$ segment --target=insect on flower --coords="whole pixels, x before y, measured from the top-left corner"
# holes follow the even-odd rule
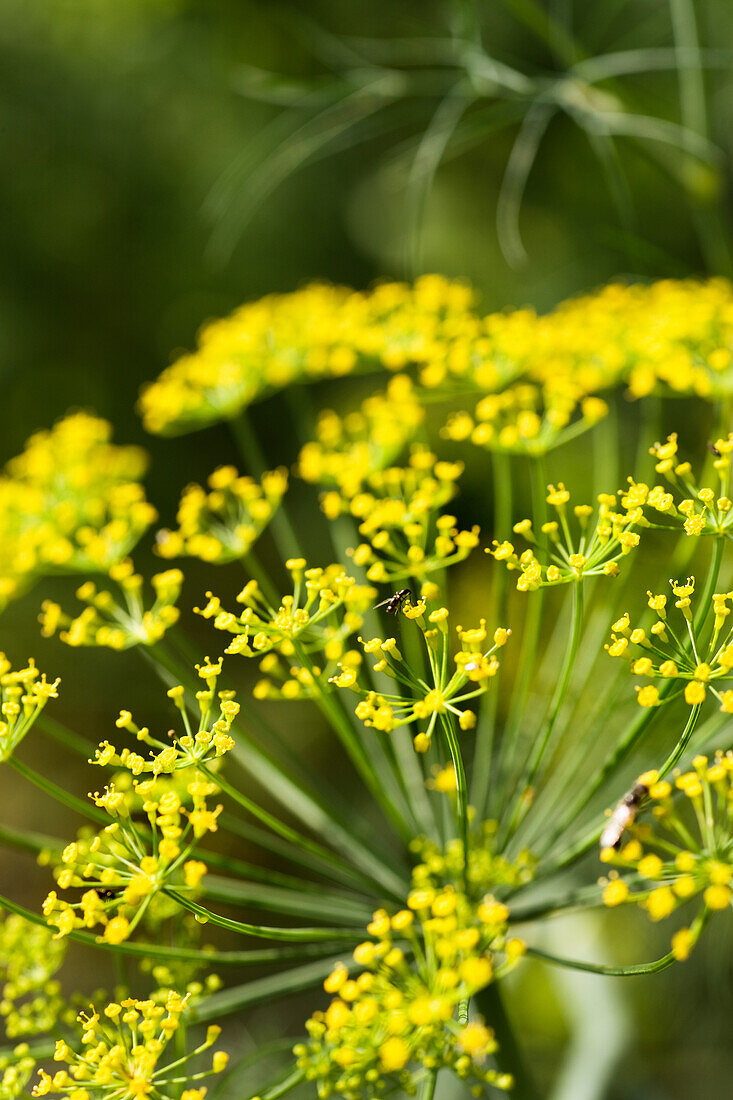
[[[628,827],[633,824],[649,792],[650,783],[647,776],[642,776],[624,796],[613,810],[600,838],[600,845],[601,849],[611,848],[616,849],[620,844],[624,834]]]
[[[412,591],[408,588],[404,588],[399,590],[388,598],[374,606],[374,609],[384,607],[387,614],[397,615],[402,609],[405,603],[412,600]]]
[[[709,441],[707,445],[709,451],[714,457],[718,458],[722,457],[721,452],[715,444]]]

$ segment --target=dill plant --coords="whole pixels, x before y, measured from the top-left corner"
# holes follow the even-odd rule
[[[224,465],[183,490],[175,528],[160,529],[155,544],[161,559],[198,558],[211,567],[210,586],[195,609],[209,633],[209,656],[193,655],[179,623],[183,573],[174,565],[144,580],[129,555],[158,517],[142,490],[145,455],[113,443],[109,424],[76,412],[33,438],[0,478],[0,590],[7,603],[60,572],[81,577],[76,609],[39,599],[42,632],[76,648],[135,649],[160,678],[167,716],[110,715],[109,734],[97,747],[47,714],[60,689],[29,661],[22,669],[1,658],[2,762],[86,821],[71,841],[0,825],[0,840],[36,855],[55,882],[36,912],[3,897],[0,1009],[8,1041],[0,1053],[0,1096],[19,1096],[38,1067],[34,1095],[203,1098],[202,1079],[228,1072],[243,1095],[258,1054],[231,1068],[223,1051],[208,1054],[228,1016],[279,997],[310,990],[313,1013],[291,1041],[288,1069],[257,1095],[272,1100],[300,1086],[310,1095],[356,1098],[398,1091],[430,1098],[444,1069],[475,1091],[532,1087],[510,1040],[497,984],[529,954],[549,964],[618,976],[651,973],[688,958],[708,921],[733,901],[733,771],[728,716],[733,710],[733,637],[729,565],[733,287],[721,280],[606,287],[539,317],[528,310],[481,316],[468,286],[431,276],[361,292],[321,285],[251,303],[203,329],[197,350],[173,363],[141,395],[140,412],[147,430],[163,435],[228,424],[242,448],[242,470]],[[623,966],[549,954],[542,946],[542,920],[565,910],[639,905],[653,921],[670,920],[669,949],[660,959]],[[321,776],[283,754],[292,700],[313,704],[340,745],[381,822],[375,831]],[[249,409],[254,401],[300,387],[291,406],[301,451],[294,469],[266,469]],[[56,976],[70,940],[140,965],[90,1002],[63,994]],[[33,728],[103,771],[88,801],[58,785],[15,754]],[[305,558],[288,503],[297,482],[317,487],[321,523],[333,541],[328,561]],[[657,437],[664,402],[695,395],[709,412],[711,446],[695,454],[682,436]],[[491,473],[476,524],[465,525],[459,487],[466,465],[488,453]],[[487,581],[468,621],[455,609],[454,582],[470,556]],[[593,468],[594,499],[577,498],[564,446],[574,438]],[[675,575],[668,590],[647,593],[638,580],[643,555],[661,555]],[[338,386],[344,410],[308,412],[303,387],[326,378]],[[635,458],[620,446],[619,400],[637,402]],[[246,572],[234,603],[221,597],[216,566]],[[385,374],[370,397],[353,406],[351,376]],[[282,707],[282,730],[266,725],[260,701]],[[231,854],[242,841],[263,851],[255,864]],[[241,657],[256,664],[258,679],[242,691]],[[260,554],[259,539],[267,529],[280,560]],[[232,985],[227,972],[257,967],[256,978]],[[252,779],[269,792],[266,807],[253,792]],[[531,516],[524,512],[522,485],[531,489]]]

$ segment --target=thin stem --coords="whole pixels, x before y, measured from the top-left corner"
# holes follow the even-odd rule
[[[166,895],[191,912],[203,923],[209,923],[243,935],[288,942],[327,942],[342,941],[353,942],[359,938],[359,929],[329,928],[287,928],[272,926],[261,926],[233,920],[212,912],[173,888],[167,887],[163,891]]]
[[[482,817],[487,804],[494,763],[498,701],[498,685],[502,672],[500,667],[491,692],[480,707],[473,756],[470,802]],[[509,532],[512,518],[512,495],[511,466],[509,456],[496,451],[492,456],[491,466],[492,470],[494,514],[492,535],[498,539]],[[492,586],[491,622],[498,624],[502,622],[506,612],[508,573],[504,567],[495,562],[494,574],[495,582]]]
[[[441,722],[455,771],[457,787],[456,810],[458,829],[463,848],[463,873],[464,887],[467,891],[469,851],[468,813],[467,785],[464,764],[460,746],[453,722],[449,715],[441,714]]]
[[[678,742],[659,771],[659,780],[663,779],[675,766],[687,747],[696,725],[702,708],[702,704],[696,704],[691,710],[685,728]]]
[[[572,586],[571,630],[568,644],[560,673],[542,734],[536,741],[529,759],[526,773],[517,785],[517,796],[505,839],[509,839],[520,825],[526,813],[530,803],[528,796],[532,793],[533,785],[539,773],[545,753],[550,742],[560,710],[565,700],[582,632],[583,606],[582,581],[578,580]]]
[[[247,412],[243,411],[240,415],[231,419],[229,423],[236,442],[251,474],[259,478],[267,469],[266,460],[249,419]],[[287,559],[301,556],[301,549],[298,537],[287,514],[284,503],[275,511],[270,523],[278,550],[283,559]]]

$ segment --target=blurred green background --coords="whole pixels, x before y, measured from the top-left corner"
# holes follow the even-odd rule
[[[379,276],[410,278],[424,270],[471,278],[487,310],[528,303],[541,309],[616,276],[648,278],[730,273],[733,7],[728,0],[487,0],[483,3],[278,1],[274,0],[0,0],[0,291],[1,459],[17,454],[27,436],[73,407],[91,408],[113,420],[118,442],[143,442],[153,454],[149,493],[169,523],[181,485],[235,455],[221,427],[171,442],[145,438],[133,409],[139,386],[157,374],[178,349],[192,347],[199,324],[250,298],[319,278],[362,287]],[[731,921],[722,916],[691,964],[603,993],[601,980],[585,977],[583,990],[527,966],[511,1005],[541,1080],[551,1079],[575,1024],[567,1006],[578,996],[586,1055],[596,1063],[618,1043],[619,1059],[595,1091],[566,1079],[563,1099],[728,1097],[733,1073]],[[64,676],[63,717],[101,738],[121,705],[156,709],[160,692],[152,678],[141,682],[135,657],[72,651],[38,639],[34,618],[40,598],[37,591],[7,610],[2,642],[16,660],[33,651],[42,667]],[[10,819],[70,836],[75,822],[3,776],[0,791]],[[651,958],[663,940],[631,914],[592,949]],[[3,857],[2,885],[35,906],[47,879],[19,857]],[[75,764],[46,754],[59,779],[83,794],[89,780]],[[293,460],[295,441],[267,432],[272,462]],[[269,1009],[250,1025],[254,1037],[279,1027],[280,1013]],[[276,398],[258,410],[264,431],[278,422]],[[582,946],[583,929],[557,923],[557,934]],[[311,1009],[310,1003],[290,1006],[291,1028]],[[194,569],[190,583],[192,603],[202,588]]]

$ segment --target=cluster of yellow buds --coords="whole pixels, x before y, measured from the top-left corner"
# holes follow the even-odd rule
[[[637,904],[655,921],[665,919],[693,898],[701,898],[705,913],[727,909],[733,901],[733,860],[731,856],[731,807],[733,803],[733,753],[718,751],[712,762],[703,754],[693,759],[693,770],[681,774],[677,769],[671,780],[660,779],[657,772],[647,772],[638,780],[651,804],[651,822],[632,820],[617,846],[601,849],[601,859],[619,870],[634,873],[628,880],[613,870],[604,882],[603,899],[606,905]],[[672,938],[672,949],[677,959],[686,959],[699,934],[700,921],[677,931]],[[674,798],[682,797],[684,805],[678,805]]]
[[[697,486],[690,463],[677,461],[677,433],[672,433],[664,444],[656,443],[649,452],[657,459],[655,470],[664,476],[672,491],[656,484],[653,488],[629,478],[629,489],[624,492],[621,504],[630,509],[642,509],[644,513],[644,524],[653,528],[683,530],[689,536],[711,535],[717,537],[733,534],[733,501],[729,498],[731,454],[733,450],[733,432],[726,439],[720,438],[710,445],[718,481],[717,489]],[[662,516],[666,522],[659,522]]]
[[[339,962],[324,983],[325,990],[334,997],[326,1010],[315,1013],[306,1024],[310,1039],[296,1047],[294,1052],[306,1079],[316,1084],[320,1098],[337,1094],[349,1100],[380,1096],[386,1088],[413,1094],[418,1084],[430,1074],[446,1067],[481,1092],[486,1085],[508,1090],[513,1084],[511,1076],[486,1063],[498,1051],[493,1032],[478,1016],[468,1022],[468,999],[512,969],[524,954],[524,943],[507,935],[508,908],[489,894],[476,904],[450,884],[437,889],[417,885],[408,896],[406,907],[390,916],[384,909],[376,911],[367,929],[371,938],[355,948],[353,959],[361,973],[352,978],[351,968]]]
[[[364,483],[370,476],[394,461],[414,435],[424,417],[424,412],[418,400],[411,380],[405,375],[396,375],[389,383],[385,391],[374,394],[363,401],[358,409],[342,416],[331,410],[322,411],[316,424],[316,439],[305,444],[301,450],[298,465],[298,475],[308,482],[334,491],[325,494],[324,510],[329,517],[334,511],[334,502],[342,496],[348,500],[360,492]]]
[[[0,1053],[0,1100],[15,1100],[20,1097],[26,1096],[25,1088],[30,1080],[36,1065],[36,1059],[31,1054],[30,1049],[27,1043],[20,1043],[11,1050]]]
[[[671,581],[675,609],[680,612],[679,626],[675,627],[667,615],[667,595],[648,592],[648,606],[655,614],[656,620],[648,630],[642,627],[633,628],[627,612],[612,625],[612,641],[604,647],[610,656],[629,660],[632,674],[644,678],[661,680],[664,685],[664,695],[653,683],[637,688],[637,700],[642,707],[656,706],[664,699],[671,700],[683,693],[686,704],[693,706],[704,703],[708,691],[719,701],[722,712],[733,713],[733,690],[719,690],[714,683],[733,678],[733,629],[723,630],[731,609],[728,605],[733,598],[733,593],[717,593],[712,596],[713,620],[707,643],[696,633],[692,611],[695,577],[688,577],[685,582]],[[677,691],[671,682],[680,682]]]
[[[49,930],[27,921],[15,914],[4,915],[0,911],[0,1012],[8,1039],[17,1039],[49,1031],[66,1012],[66,1004],[61,994],[61,984],[55,977],[65,958],[65,944],[56,941]],[[4,1093],[0,1083],[0,1097]]]
[[[150,582],[156,596],[147,609],[143,597],[143,577],[135,572],[132,560],[126,559],[109,569],[109,576],[118,586],[121,596],[116,596],[109,590],[97,588],[94,582],[86,581],[76,590],[76,597],[87,606],[75,617],[66,614],[59,604],[50,600],[43,601],[40,619],[43,637],[52,637],[58,630],[61,641],[72,647],[87,646],[98,646],[120,651],[137,645],[152,646],[161,640],[169,628],[179,620],[180,612],[176,605],[184,579],[181,570],[170,569],[152,576]]]
[[[619,561],[639,545],[640,536],[634,529],[643,517],[640,509],[624,506],[624,512],[617,511],[616,496],[609,494],[599,494],[597,512],[589,505],[572,505],[573,528],[570,523],[571,495],[561,481],[557,486],[548,484],[547,502],[553,509],[557,518],[546,520],[536,532],[530,519],[521,520],[514,525],[513,531],[530,543],[530,547],[518,555],[512,542],[494,540],[493,547],[485,550],[512,571],[520,571],[516,587],[520,591],[533,591],[539,588],[579,582],[585,576],[618,576]]]
[[[605,414],[605,403],[595,395],[626,381],[631,395],[639,398],[657,390],[717,397],[729,394],[733,339],[733,290],[727,280],[664,280],[651,285],[608,285],[589,295],[566,301],[544,317],[524,308],[483,317],[475,311],[470,288],[429,274],[411,286],[385,283],[363,293],[320,285],[246,304],[227,318],[209,324],[201,331],[197,352],[181,357],[141,394],[140,409],[147,430],[167,434],[189,431],[234,416],[259,396],[293,382],[344,376],[360,371],[417,369],[418,383],[435,398],[462,391],[501,397],[450,420],[447,435],[499,450],[539,453],[585,430]]]
[[[157,533],[156,552],[162,557],[169,559],[186,555],[208,562],[220,564],[243,558],[255,543],[279,506],[288,486],[288,473],[283,467],[263,474],[260,480],[240,475],[234,466],[223,466],[215,470],[208,478],[208,491],[199,484],[191,484],[183,491],[177,515],[178,530],[163,529]]]
[[[359,585],[337,565],[309,568],[305,559],[288,559],[285,564],[293,579],[293,593],[283,596],[278,608],[271,605],[255,581],[249,581],[235,599],[245,608],[239,616],[222,609],[219,598],[207,592],[207,605],[196,611],[205,618],[213,620],[215,627],[234,636],[224,652],[260,658],[260,669],[266,676],[254,688],[256,698],[295,698],[311,696],[315,690],[324,690],[340,659],[353,660],[353,654],[348,648],[348,639],[362,626],[364,613],[375,599],[376,590],[369,586]]]
[[[443,437],[456,442],[469,441],[489,451],[535,455],[544,454],[594,425],[608,413],[608,406],[601,398],[585,393],[571,378],[561,378],[541,386],[528,382],[517,383],[505,390],[481,398],[472,414],[462,411],[450,415],[442,431]]]
[[[424,447],[414,447],[407,467],[392,467],[371,475],[352,498],[336,491],[325,494],[321,501],[324,511],[331,520],[346,510],[357,519],[359,533],[365,541],[348,551],[356,566],[366,569],[367,580],[374,583],[393,584],[411,578],[422,584],[433,573],[465,559],[479,543],[479,527],[459,531],[456,516],[441,513],[441,508],[456,494],[456,483],[464,468],[462,463],[441,460]]]
[[[471,899],[478,900],[488,892],[500,892],[506,888],[514,890],[530,882],[534,874],[535,860],[527,849],[521,850],[513,860],[495,850],[495,839],[499,824],[494,820],[476,821],[474,809],[469,807],[470,826],[469,831],[468,860],[464,860],[464,845],[460,838],[449,839],[444,848],[421,836],[410,843],[410,850],[418,861],[412,871],[413,883],[418,888],[438,888],[441,884],[450,883],[465,890]]]
[[[196,728],[192,727],[185,701],[185,688],[178,684],[166,692],[179,711],[185,732],[182,736],[176,736],[174,731],[169,731],[167,743],[152,736],[148,727],[139,727],[133,720],[130,711],[122,710],[116,722],[117,728],[126,730],[151,749],[146,757],[125,747],[121,751],[108,741],[101,741],[92,764],[124,768],[135,776],[150,772],[155,776],[210,763],[229,752],[234,746],[234,740],[230,734],[231,726],[240,709],[233,691],[216,691],[216,684],[222,668],[222,659],[212,663],[207,656],[204,664],[195,666],[199,677],[206,682],[206,688],[196,692],[199,714]]]
[[[10,662],[4,653],[0,653],[0,762],[7,760],[29,731],[50,698],[57,698],[60,679],[48,683],[45,674],[40,673],[31,657],[24,668],[13,670]]]
[[[144,916],[154,898],[174,886],[185,891],[196,890],[207,871],[206,864],[191,857],[198,840],[209,831],[216,831],[221,805],[211,810],[205,800],[218,792],[216,784],[199,775],[186,783],[186,805],[176,791],[156,778],[133,782],[134,795],[142,802],[142,815],[148,826],[134,821],[135,799],[111,782],[104,791],[90,796],[97,807],[106,811],[113,821],[92,837],[83,832],[77,841],[67,845],[54,872],[59,889],[84,889],[80,900],[73,903],[60,899],[54,890],[46,898],[43,909],[48,924],[55,929],[57,937],[65,936],[74,929],[104,926],[103,939],[114,944],[126,940]]]
[[[346,376],[359,371],[398,370],[412,364],[431,365],[448,356],[451,343],[466,329],[472,332],[477,320],[471,311],[472,291],[463,284],[450,282],[438,275],[425,275],[413,285],[383,284],[361,293],[344,288],[315,284],[289,294],[275,295],[242,306],[227,318],[210,323],[200,332],[198,351],[182,356],[142,392],[139,405],[146,429],[157,434],[174,434],[193,430],[234,416],[263,394],[297,382]]]
[[[24,452],[9,462],[0,481],[0,605],[20,594],[39,576],[56,573],[103,572],[126,556],[156,517],[155,509],[146,501],[140,481],[148,464],[145,453],[138,448],[112,445],[110,423],[83,412],[66,415],[52,430],[39,432],[28,440]]]
[[[132,997],[109,1003],[98,1013],[92,1005],[89,1012],[79,1013],[81,1053],[61,1039],[56,1043],[54,1061],[68,1065],[69,1069],[59,1069],[52,1075],[41,1068],[32,1096],[68,1094],[76,1100],[87,1100],[112,1095],[122,1100],[139,1100],[143,1097],[154,1096],[164,1100],[202,1100],[207,1089],[194,1087],[180,1091],[181,1068],[214,1046],[222,1030],[217,1025],[210,1025],[203,1041],[193,1050],[182,1055],[180,1045],[176,1049],[171,1062],[160,1065],[166,1049],[182,1027],[190,999],[168,989],[161,997],[140,1000]],[[222,1051],[215,1051],[210,1069],[193,1073],[187,1071],[185,1080],[192,1083],[223,1071],[228,1063],[228,1055]]]
[[[404,694],[378,692],[359,683],[359,663],[341,661],[339,674],[332,679],[337,687],[350,689],[361,696],[354,713],[367,726],[385,732],[414,723],[426,723],[425,728],[414,737],[414,746],[417,752],[428,752],[437,721],[442,716],[456,720],[463,731],[475,728],[476,714],[466,705],[486,692],[500,667],[496,652],[506,644],[511,632],[505,628],[496,628],[490,641],[485,619],[475,628],[456,627],[460,647],[453,660],[455,667],[451,672],[449,661],[449,611],[443,606],[429,612],[424,597],[414,604],[406,596],[401,602],[400,615],[415,622],[421,632],[431,673],[432,685],[419,678],[405,659],[395,638],[359,639],[365,654],[375,659],[374,671],[389,676],[409,690]]]

